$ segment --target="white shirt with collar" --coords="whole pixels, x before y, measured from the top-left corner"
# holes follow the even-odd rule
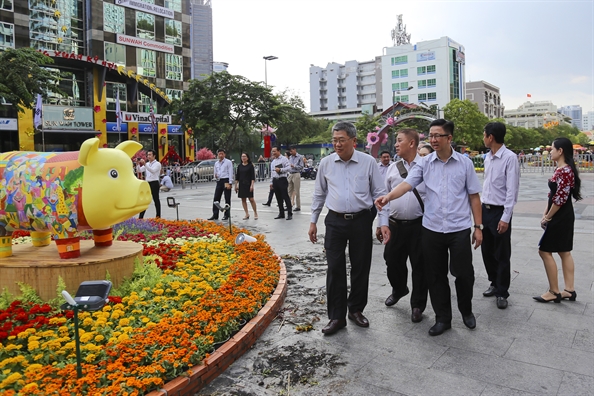
[[[216,162],[214,168],[214,175],[217,180],[228,178],[230,184],[233,184],[234,179],[233,164],[229,159],[225,158]]]
[[[423,211],[417,198],[411,189],[401,197],[390,202],[390,217],[399,220],[413,220],[423,216]],[[404,180],[401,176],[397,166],[396,167],[397,162],[393,162],[387,170],[385,177],[385,182],[387,191],[391,191],[393,189]],[[409,173],[412,168],[416,166],[423,158],[417,154],[410,164],[403,159],[401,160]],[[417,186],[417,190],[423,201],[425,200],[426,192],[424,183],[422,183]]]
[[[160,181],[161,166],[160,162],[154,160],[146,163],[142,166],[137,166],[137,172],[145,172],[145,179],[147,182],[156,181]]]
[[[504,145],[502,145],[495,155],[490,151],[486,155],[484,163],[485,177],[484,175],[483,192],[481,199],[482,203],[504,207],[504,211],[500,220],[509,223],[513,213],[513,209],[518,200],[520,173],[517,158],[515,154]]]

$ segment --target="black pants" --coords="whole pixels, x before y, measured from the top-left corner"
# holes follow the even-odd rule
[[[329,319],[345,319],[348,311],[352,313],[363,311],[366,306],[368,298],[369,276],[372,254],[372,228],[373,218],[370,212],[349,221],[329,213],[325,219],[326,232],[324,245],[326,252],[328,266],[326,283],[327,293],[327,306]],[[346,257],[345,250],[348,242],[349,255],[351,266],[351,289],[347,296],[347,280]]]
[[[292,216],[292,207],[290,198],[288,192],[288,182],[287,178],[283,177],[273,178],[273,187],[276,198],[279,208],[279,215],[284,217],[284,209],[283,200],[286,205],[289,216]]]
[[[270,205],[275,194],[274,189],[270,189],[268,197],[266,204]]]
[[[225,203],[231,207],[231,189],[225,188],[225,184],[230,182],[228,178],[224,178],[217,181],[214,196],[213,202],[221,202],[221,198],[224,192]],[[213,203],[213,217],[218,218],[219,214],[219,210]],[[230,213],[230,209],[224,213],[224,217],[229,217]]]
[[[159,181],[150,181],[149,184],[150,189],[154,204],[155,204],[156,213],[156,217],[161,217],[161,206],[159,197],[160,185]],[[147,210],[140,212],[139,217],[142,220],[144,216],[146,211]]]
[[[448,276],[448,263],[450,272],[455,278],[455,284],[459,311],[465,316],[472,313],[472,302],[474,279],[474,269],[472,263],[472,254],[469,229],[451,233],[442,233],[434,232],[423,227],[422,233],[423,237],[423,246],[425,265],[425,271],[428,284],[431,303],[436,315],[436,322],[451,323],[452,318],[451,295]]]
[[[428,296],[428,288],[426,279],[424,274],[425,270],[424,265],[422,245],[422,218],[409,222],[398,222],[390,221],[390,226],[391,236],[389,242],[385,245],[384,256],[387,267],[387,276],[392,287],[392,293],[396,296],[403,296],[409,293],[407,285],[408,274],[407,261],[410,258],[411,266],[412,292],[410,303],[412,308],[419,308],[422,312],[426,308]]]
[[[506,232],[502,234],[497,233],[498,224],[505,209],[501,206],[488,208],[482,204],[483,222],[484,226],[483,235],[483,241],[481,247],[482,257],[488,277],[491,286],[495,287],[495,296],[507,298],[509,294],[508,290],[510,285],[511,272],[511,266],[510,262],[511,254],[511,218]]]

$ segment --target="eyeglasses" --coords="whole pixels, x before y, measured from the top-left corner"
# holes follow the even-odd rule
[[[449,134],[431,134],[427,136],[429,137],[427,138],[432,139],[436,139],[449,136]]]
[[[332,144],[336,145],[337,144],[341,144],[341,145],[352,139],[353,138],[344,139],[346,138],[342,138],[338,139],[333,139],[331,140]]]

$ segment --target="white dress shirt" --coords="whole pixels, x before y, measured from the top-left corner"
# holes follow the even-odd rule
[[[137,172],[145,172],[145,179],[147,182],[156,181],[160,181],[161,166],[160,162],[154,160],[146,163],[142,166],[137,166]]]
[[[383,165],[382,161],[378,162],[378,168],[382,177],[385,177],[388,169],[391,165],[394,162],[391,162],[387,165]]]
[[[271,169],[271,179],[282,177],[286,178],[291,168],[289,159],[282,155],[277,158],[273,159],[270,165]],[[280,173],[276,172],[277,167],[281,168]]]
[[[390,202],[390,217],[399,220],[413,220],[423,216],[423,211],[417,198],[412,190],[403,195],[403,196]],[[401,176],[395,162],[391,164],[386,173],[385,178],[385,182],[387,191],[391,191],[404,180]],[[418,162],[422,161],[422,157],[417,154],[410,164],[403,159],[401,159],[406,169],[410,174],[410,169],[414,167]],[[425,200],[426,192],[424,183],[422,183],[417,186],[417,190],[423,201]]]
[[[484,166],[485,174],[484,178],[483,191],[481,198],[481,203],[505,207],[500,221],[510,222],[513,212],[514,207],[517,202],[519,189],[519,168],[516,155],[503,144],[494,156],[491,151],[485,155]]]
[[[214,168],[214,177],[218,180],[228,178],[230,184],[233,184],[234,179],[233,164],[229,159],[225,158],[222,161],[220,160],[215,163]]]

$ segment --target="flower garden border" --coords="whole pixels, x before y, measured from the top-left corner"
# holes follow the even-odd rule
[[[287,279],[286,268],[282,259],[280,261],[280,268],[278,284],[271,297],[257,315],[253,318],[230,339],[214,352],[204,359],[203,363],[189,369],[185,375],[176,378],[166,383],[161,389],[152,391],[146,396],[179,395],[193,395],[199,391],[222,373],[251,347],[276,317],[285,299],[287,292]]]

